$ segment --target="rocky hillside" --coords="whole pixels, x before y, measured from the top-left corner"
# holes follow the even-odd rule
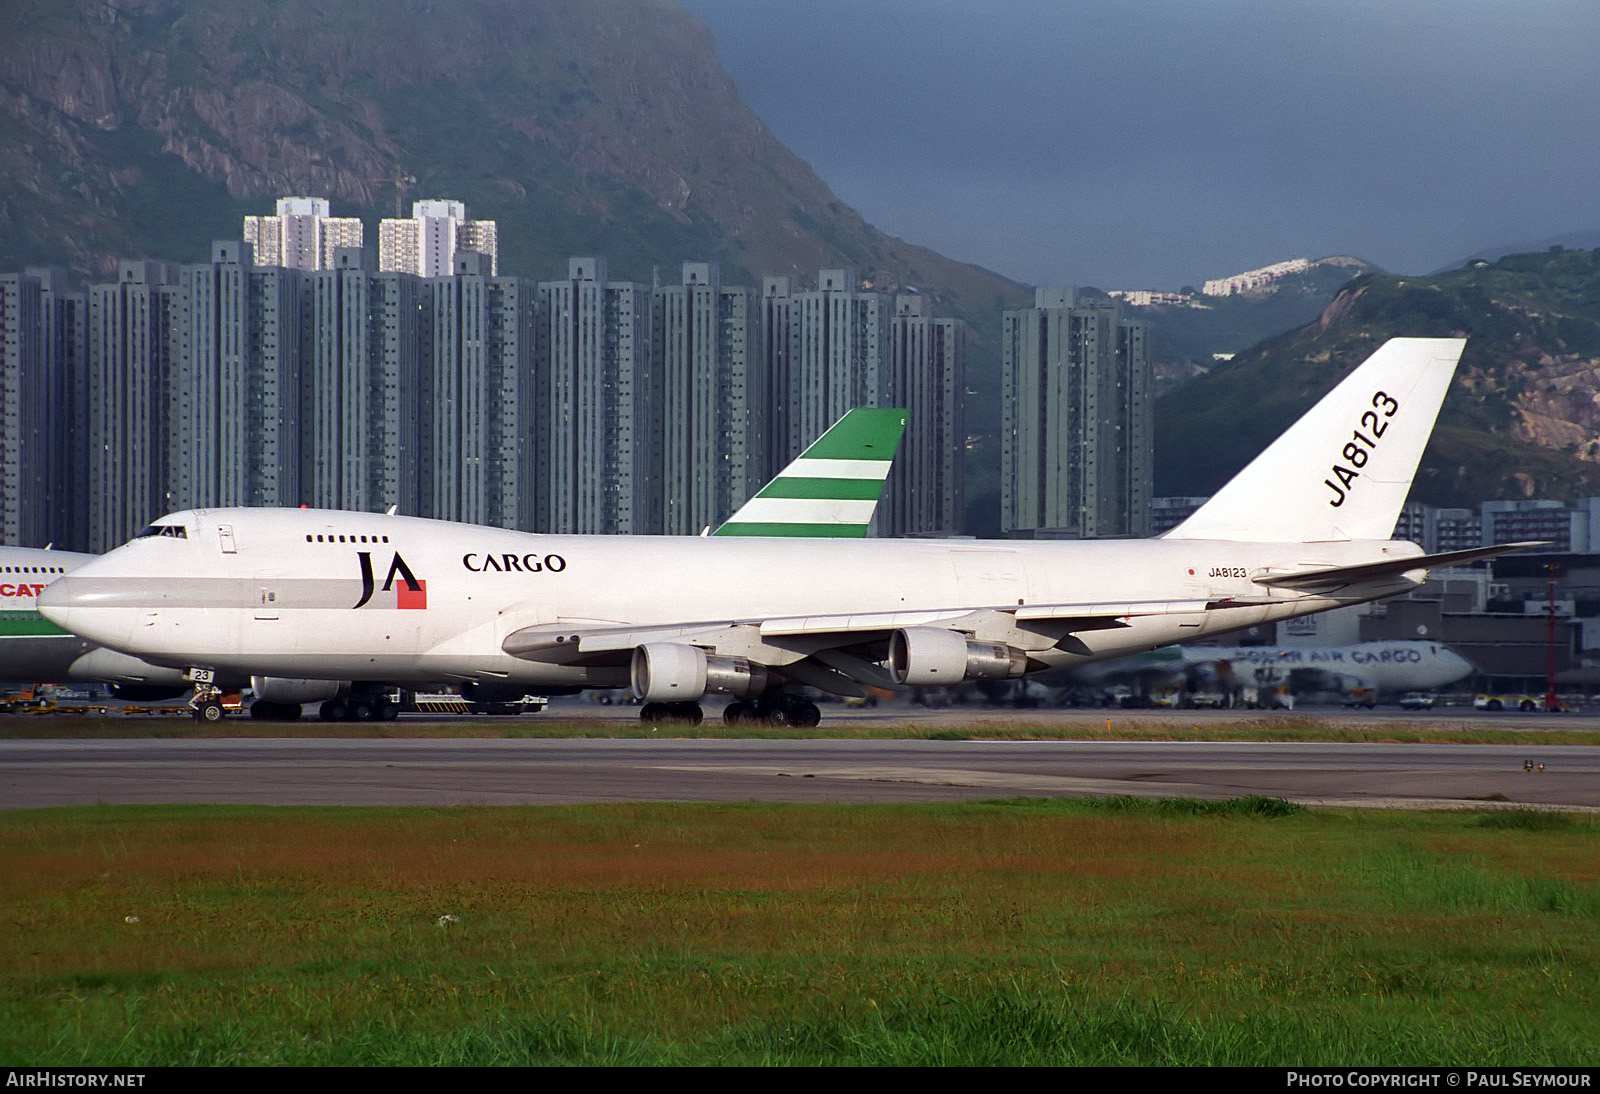
[[[1427,278],[1366,274],[1349,283],[1315,322],[1261,344],[1161,400],[1157,408],[1157,493],[1181,495],[1209,494],[1388,337],[1397,336],[1467,336],[1467,346],[1413,491],[1412,499],[1440,505],[1465,505],[1496,498],[1540,497],[1566,499],[1600,494],[1600,251],[1554,251],[1505,257]]]
[[[670,276],[685,258],[718,258],[729,281],[785,272],[811,280],[820,267],[853,266],[887,291],[909,284],[935,292],[952,312],[978,318],[1018,292],[1004,279],[884,235],[868,226],[755,119],[717,62],[707,28],[669,0],[14,0],[6,5],[7,45],[0,53],[0,270],[46,261],[103,277],[121,256],[150,255],[190,262],[208,253],[209,240],[237,233],[244,213],[269,211],[277,195],[306,194],[331,197],[336,215],[361,215],[370,226],[417,197],[448,196],[466,201],[471,215],[499,220],[502,269],[529,276],[554,276],[571,253],[603,253],[617,275],[646,281],[657,264]]]

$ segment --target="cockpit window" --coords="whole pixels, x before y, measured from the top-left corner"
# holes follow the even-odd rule
[[[168,525],[152,524],[134,538],[165,537],[187,539],[186,528],[182,525]]]

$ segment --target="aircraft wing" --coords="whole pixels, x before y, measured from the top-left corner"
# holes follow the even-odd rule
[[[1389,560],[1361,565],[1277,573],[1268,572],[1251,578],[1259,584],[1305,592],[1323,593],[1352,585],[1368,584],[1394,578],[1416,571],[1463,564],[1507,553],[1549,546],[1548,541],[1525,541],[1516,543]]]
[[[905,628],[931,628],[965,633],[980,641],[1004,641],[1026,651],[1072,647],[1074,633],[1122,627],[1134,616],[1204,613],[1212,602],[1201,600],[1117,602],[966,608],[954,610],[801,616],[640,626],[600,621],[560,621],[523,628],[509,634],[501,645],[506,653],[525,660],[555,664],[614,664],[627,662],[636,647],[653,642],[673,642],[697,646],[717,655],[744,657],[761,664],[785,670],[808,658],[838,663],[828,652],[885,643],[895,631]],[[877,685],[881,670],[869,669],[873,662],[861,657],[860,673],[844,673]]]

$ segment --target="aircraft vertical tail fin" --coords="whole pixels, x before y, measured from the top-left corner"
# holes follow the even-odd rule
[[[1394,338],[1385,343],[1189,518],[1162,538],[1306,542],[1355,539],[1382,540],[1391,536],[1466,340],[1458,338]]]
[[[908,411],[900,408],[857,408],[848,412],[712,534],[718,536],[864,537],[882,494],[889,470],[905,429]]]

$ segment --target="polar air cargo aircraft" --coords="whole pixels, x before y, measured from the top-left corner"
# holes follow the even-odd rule
[[[1223,688],[1292,686],[1298,689],[1338,692],[1350,701],[1371,705],[1384,695],[1433,689],[1458,681],[1475,670],[1470,662],[1439,643],[1417,640],[1394,640],[1333,647],[1169,647],[1091,664],[1073,675],[1080,682],[1096,684],[1124,681],[1140,684],[1144,690],[1193,686],[1197,675],[1206,683]]]
[[[61,629],[40,615],[36,602],[38,595],[56,579],[97,556],[49,549],[0,547],[0,681],[24,683],[70,681],[108,683],[119,697],[134,700],[157,700],[175,697],[190,690],[181,670],[157,667],[111,650],[101,648]]]
[[[1022,676],[1401,593],[1418,586],[1429,568],[1484,558],[1507,547],[1424,556],[1417,545],[1388,539],[1464,345],[1460,339],[1396,339],[1386,343],[1188,520],[1159,540],[1022,542],[544,535],[349,512],[247,509],[191,510],[164,517],[144,535],[61,578],[40,597],[40,610],[57,625],[117,650],[195,675],[253,673],[262,696],[291,704],[329,698],[341,689],[446,679],[539,688],[631,686],[646,702],[641,717],[699,719],[699,700],[710,691],[733,695],[725,717],[814,725],[820,715],[802,685],[851,696],[867,685],[925,685]],[[843,498],[868,469],[820,460],[806,471],[812,498]]]

